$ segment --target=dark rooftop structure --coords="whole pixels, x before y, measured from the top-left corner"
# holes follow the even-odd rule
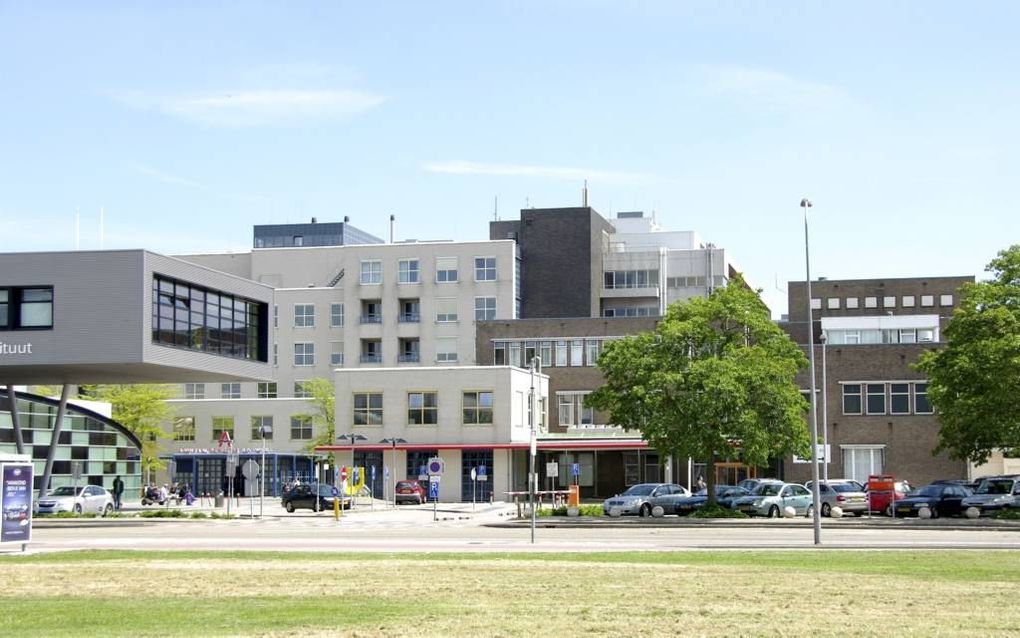
[[[259,225],[254,226],[254,248],[268,248],[322,246],[338,246],[362,244],[383,244],[384,240],[350,225],[346,218],[344,222],[334,222],[320,223],[313,217],[310,223]]]

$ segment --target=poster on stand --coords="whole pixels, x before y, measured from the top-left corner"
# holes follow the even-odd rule
[[[0,543],[27,543],[31,540],[32,517],[32,465],[28,463],[24,464],[14,464],[6,463],[2,465],[2,476],[0,486],[0,509],[2,509],[2,521],[0,521]]]

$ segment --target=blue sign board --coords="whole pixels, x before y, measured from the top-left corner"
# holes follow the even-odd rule
[[[572,463],[572,467],[571,471],[573,477],[578,477],[580,474],[580,464],[576,462]]]
[[[370,477],[371,477],[371,481],[374,482],[376,478],[376,466],[372,464],[371,468]]]
[[[337,497],[339,495],[339,491],[337,487],[336,486],[332,486],[331,491],[333,497]]]
[[[418,475],[419,480],[428,480],[428,474],[426,466],[424,464],[419,467],[419,477]]]
[[[487,472],[487,469],[485,465],[479,465],[477,469],[477,474],[479,477],[486,476]]]
[[[355,484],[358,484],[360,481],[360,468],[356,467],[354,468],[353,469],[353,479],[352,479]]]
[[[390,477],[390,471],[388,467],[389,466],[384,466],[384,479],[388,481]]]
[[[429,482],[429,498],[434,500],[438,500],[439,492],[439,482]]]

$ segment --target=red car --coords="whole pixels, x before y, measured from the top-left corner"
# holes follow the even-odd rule
[[[395,503],[409,502],[421,504],[427,501],[427,492],[417,480],[401,480],[396,483],[395,488]]]
[[[906,480],[898,481],[889,476],[870,476],[865,490],[867,494],[871,511],[883,513],[888,516],[892,516],[892,502],[904,499],[913,489]]]

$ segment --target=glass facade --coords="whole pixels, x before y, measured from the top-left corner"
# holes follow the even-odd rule
[[[141,487],[141,444],[139,440],[116,423],[102,416],[69,404],[60,433],[53,466],[50,488],[74,484],[73,471],[76,462],[82,470],[80,484],[98,485],[111,490],[114,478],[119,474],[125,485],[125,495],[138,494]],[[34,467],[34,489],[38,490],[42,483],[46,459],[53,436],[53,431],[58,409],[57,402],[43,397],[19,392],[17,403],[25,454],[31,454]],[[17,454],[14,432],[7,395],[5,390],[0,397],[0,452]]]
[[[267,332],[265,328],[269,310],[267,304],[237,297],[154,274],[152,285],[152,343],[189,349],[236,358],[267,362]]]

